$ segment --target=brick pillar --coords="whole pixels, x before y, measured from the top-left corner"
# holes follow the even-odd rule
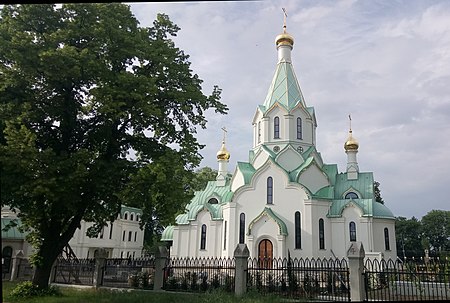
[[[164,276],[164,270],[166,266],[168,255],[168,251],[166,247],[164,246],[159,246],[158,249],[155,254],[155,263],[154,284],[154,290],[161,290],[163,286]]]
[[[235,292],[236,296],[240,296],[244,294],[247,290],[247,274],[248,264],[249,252],[248,248],[246,244],[238,244],[234,251],[235,265]]]
[[[19,267],[23,259],[25,258],[22,250],[19,250],[12,258],[12,267],[10,275],[10,281],[13,281],[17,279],[18,277],[19,271]]]
[[[349,261],[349,268],[350,290],[350,297],[351,301],[362,301],[366,300],[366,294],[363,274],[364,270],[364,261],[365,253],[362,242],[352,242],[350,247],[347,252],[347,256]]]
[[[103,281],[103,271],[106,264],[106,259],[107,253],[105,249],[99,249],[96,257],[95,258],[95,266],[93,280],[93,285],[96,289],[97,288],[101,286]]]

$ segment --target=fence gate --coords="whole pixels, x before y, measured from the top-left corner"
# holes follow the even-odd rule
[[[446,259],[430,259],[426,261],[422,259],[412,259],[404,261],[398,260],[368,260],[365,261],[364,277],[366,292],[366,300],[373,300],[380,301],[384,300],[397,301],[450,300],[450,260]]]
[[[297,299],[304,299],[326,301],[350,301],[349,270],[346,259],[292,259],[288,258],[272,259],[267,259],[256,258],[249,259],[247,277],[247,289],[250,291],[256,291],[263,294],[272,293],[285,297]]]

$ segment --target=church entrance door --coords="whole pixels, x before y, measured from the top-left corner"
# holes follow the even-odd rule
[[[271,241],[267,239],[264,239],[260,241],[258,249],[259,263],[259,267],[262,268],[272,268],[273,250],[273,246]]]

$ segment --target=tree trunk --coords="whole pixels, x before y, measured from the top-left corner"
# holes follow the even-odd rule
[[[34,263],[35,269],[33,277],[32,283],[38,287],[39,289],[43,289],[48,288],[49,284],[50,274],[51,274],[52,266],[54,262],[62,250],[62,248],[58,249],[59,244],[53,243],[47,243],[50,241],[44,241],[38,253],[38,261],[35,265]]]

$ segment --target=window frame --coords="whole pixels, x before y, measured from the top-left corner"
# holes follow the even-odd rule
[[[207,228],[206,224],[203,224],[201,228],[201,233],[200,246],[200,250],[206,250],[206,236]]]
[[[239,217],[239,244],[244,244],[245,240],[245,213],[241,213]]]
[[[389,230],[386,226],[384,229],[384,235],[385,249],[386,251],[390,251],[390,243]]]
[[[274,139],[280,139],[280,120],[278,116],[275,116],[274,119]]]
[[[356,227],[356,223],[354,221],[350,221],[352,222],[349,222],[349,234],[350,242],[356,242],[357,240]]]
[[[296,211],[294,216],[295,226],[295,249],[302,249],[301,244],[301,215],[300,211]]]
[[[273,179],[270,175],[267,179],[266,194],[266,203],[269,204],[273,205]]]
[[[319,221],[319,249],[324,250],[325,250],[325,237],[324,222],[323,218],[320,218]]]
[[[301,139],[303,139],[302,134],[302,121],[301,117],[297,117],[297,139],[303,140]]]

